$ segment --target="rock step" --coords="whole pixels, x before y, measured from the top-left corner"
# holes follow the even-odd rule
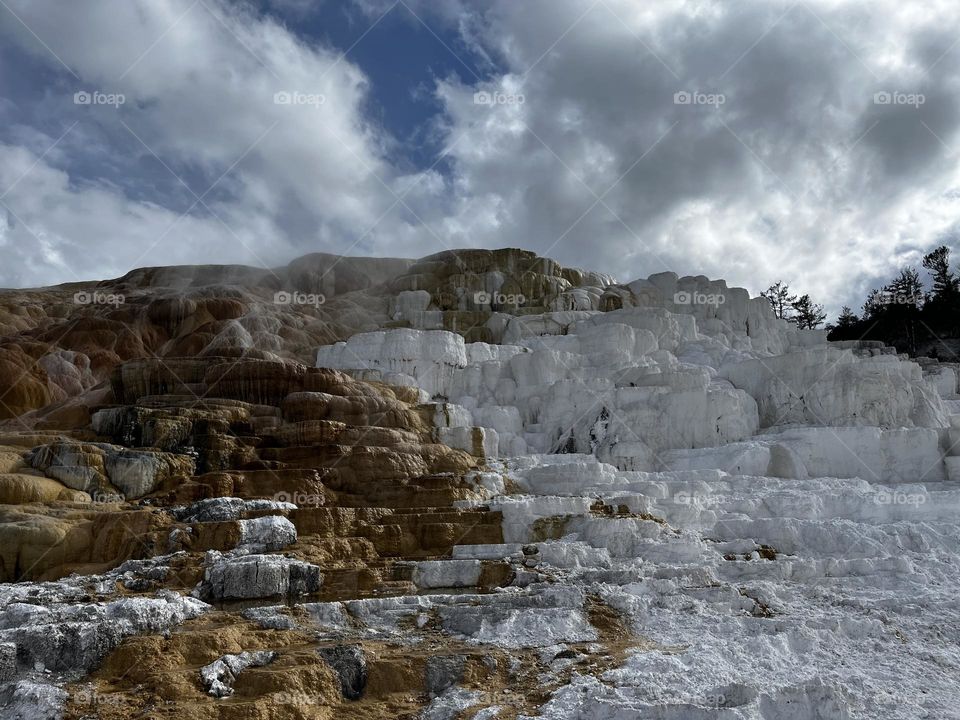
[[[339,532],[346,526],[361,523],[372,525],[388,525],[406,527],[413,527],[426,523],[447,523],[467,525],[498,525],[501,521],[501,513],[485,509],[452,509],[448,507],[427,506],[423,508],[353,507],[335,507],[300,508],[287,512],[290,518],[304,534],[321,534],[326,531]]]
[[[392,564],[392,575],[394,580],[411,581],[418,590],[460,589],[468,588],[489,590],[509,583],[515,577],[510,563],[499,561],[483,561],[471,559],[455,559],[445,558],[408,562],[402,561]]]

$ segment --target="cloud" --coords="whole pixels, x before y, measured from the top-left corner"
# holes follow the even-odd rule
[[[99,277],[127,271],[131,262],[160,264],[217,260],[277,263],[318,248],[345,251],[395,202],[390,187],[399,177],[385,157],[388,140],[360,111],[369,90],[364,74],[335,51],[306,44],[269,16],[226,3],[173,0],[168,2],[80,3],[60,5],[55,13],[27,1],[9,3],[23,23],[4,23],[7,33],[26,52],[60,72],[41,103],[63,125],[45,133],[30,128],[30,140],[5,147],[4,189],[29,167],[29,175],[3,198],[6,213],[21,218],[9,224],[7,242],[26,248],[26,263],[0,273],[0,284],[62,280],[64,267],[77,275]],[[97,218],[85,212],[73,220],[71,213],[95,207]],[[46,252],[36,237],[44,237],[54,250]],[[184,212],[175,230],[163,231]]]
[[[4,263],[0,276],[4,286],[43,285],[116,275],[129,268],[154,264],[183,264],[223,262],[225,257],[261,264],[254,252],[242,253],[243,245],[255,246],[257,236],[277,231],[253,212],[244,217],[232,215],[229,222],[239,228],[236,235],[227,226],[212,218],[178,213],[150,202],[131,202],[109,185],[91,183],[80,186],[72,185],[68,173],[54,168],[22,148],[0,145],[0,184],[8,188],[20,178],[0,207],[0,228],[4,229],[0,242],[6,256],[15,261]]]
[[[858,305],[865,286],[883,280],[941,238],[956,218],[958,97],[955,41],[960,9],[946,4],[921,15],[897,4],[815,3],[662,3],[646,9],[626,0],[604,0],[594,5],[568,0],[460,4],[458,25],[485,30],[473,39],[504,66],[497,81],[467,86],[442,81],[437,89],[450,119],[448,131],[462,212],[486,208],[486,229],[474,226],[472,236],[478,244],[523,244],[563,260],[632,277],[666,269],[725,278],[756,290],[781,277],[837,307],[842,302]],[[523,94],[523,103],[473,104],[478,88],[492,93]],[[876,104],[874,95],[923,95],[923,104]],[[412,7],[441,23],[450,15],[431,16],[427,2]],[[687,105],[674,102],[679,91],[695,98]]]
[[[279,263],[311,250],[413,257],[456,246],[521,246],[628,280],[666,269],[727,279],[756,292],[778,278],[836,308],[842,303],[858,306],[865,292],[938,242],[955,238],[960,195],[957,36],[960,8],[944,1],[918,9],[896,2],[715,3],[548,0],[431,3],[406,0],[405,9],[484,63],[483,76],[469,79],[469,62],[438,78],[433,91],[441,109],[426,134],[444,144],[435,166],[406,170],[397,142],[364,111],[375,91],[360,66],[253,7],[215,0],[64,4],[53,13],[25,0],[8,3],[37,36],[7,17],[3,26],[39,84],[0,106],[6,125],[0,192],[32,165],[29,175],[0,200],[7,221],[1,242],[23,249],[23,260],[0,269],[0,284],[33,284],[118,274],[137,264],[214,261]],[[73,105],[77,90],[124,94],[121,107]],[[356,0],[373,23],[392,2]],[[160,244],[150,243],[176,220]],[[73,121],[79,124],[50,150]]]

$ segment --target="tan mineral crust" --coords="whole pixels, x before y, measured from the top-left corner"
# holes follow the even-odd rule
[[[264,718],[414,717],[437,695],[455,684],[483,689],[493,699],[504,688],[533,693],[509,714],[547,696],[536,675],[539,654],[478,646],[444,632],[435,612],[397,618],[399,634],[367,632],[350,622],[327,629],[323,616],[347,601],[416,597],[416,561],[450,558],[453,546],[502,544],[500,513],[455,502],[484,499],[473,476],[486,467],[481,448],[455,449],[441,443],[434,423],[435,401],[419,389],[356,379],[340,371],[311,367],[317,348],[371,329],[410,326],[394,317],[400,292],[426,291],[442,325],[472,339],[493,340],[490,308],[465,307],[461,297],[485,290],[476,273],[504,273],[508,290],[545,303],[571,287],[568,271],[527,251],[448,252],[420,261],[309,255],[273,272],[238,266],[145,268],[114,280],[0,294],[0,511],[0,581],[49,590],[71,619],[79,606],[172,593],[210,602],[193,618],[88,644],[75,638],[53,652],[19,650],[4,679],[25,678],[6,698],[10,710],[26,717],[105,718]],[[231,676],[229,697],[211,697],[200,670],[223,657],[264,650],[279,653],[275,660]],[[485,594],[511,583],[516,572],[506,560],[483,560],[471,584],[455,591]],[[252,557],[258,573],[228,575],[224,585],[203,589],[217,562],[230,567]],[[263,579],[270,557],[288,563],[274,580],[238,593],[228,585]],[[294,584],[291,568],[316,568],[316,578]],[[270,522],[293,529],[271,545]],[[50,670],[58,675],[46,694],[28,685],[50,680]],[[183,509],[207,502],[212,512],[183,515]],[[608,637],[611,647],[622,646],[624,637]],[[296,294],[322,298],[300,304]],[[596,668],[612,665],[604,653]]]

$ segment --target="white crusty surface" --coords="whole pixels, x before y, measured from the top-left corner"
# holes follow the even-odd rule
[[[479,559],[505,559],[522,568],[514,587],[494,596],[435,595],[353,603],[349,613],[371,632],[401,632],[402,621],[435,612],[453,637],[506,648],[561,646],[593,639],[583,598],[597,595],[627,618],[633,632],[650,644],[631,650],[621,665],[598,676],[574,674],[538,711],[541,718],[731,718],[756,720],[960,718],[960,478],[952,444],[960,437],[956,368],[944,366],[928,371],[890,351],[827,343],[823,331],[800,331],[773,317],[764,301],[720,283],[666,273],[628,285],[638,305],[601,314],[594,305],[508,320],[501,345],[461,343],[459,336],[441,331],[384,331],[353,337],[345,349],[321,348],[317,363],[349,370],[378,367],[411,375],[438,403],[447,428],[483,427],[496,432],[500,460],[474,479],[486,506],[503,514],[504,545],[455,547],[453,560],[420,565],[416,575],[422,587],[463,585]],[[489,701],[456,687],[434,700],[424,717],[491,705]],[[726,295],[722,305],[683,305],[682,296]],[[555,529],[554,539],[543,539],[544,522]],[[596,512],[598,500],[611,512]]]

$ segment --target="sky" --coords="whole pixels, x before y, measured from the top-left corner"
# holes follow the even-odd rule
[[[956,2],[738,0],[729,2],[582,0],[0,0],[0,287],[24,287],[114,277],[140,266],[211,263],[277,266],[310,252],[414,258],[458,247],[523,247],[573,266],[608,272],[623,282],[666,270],[723,279],[756,292],[781,279],[835,311],[843,303],[858,309],[866,294],[937,245],[956,246],[960,231],[960,8]]]

